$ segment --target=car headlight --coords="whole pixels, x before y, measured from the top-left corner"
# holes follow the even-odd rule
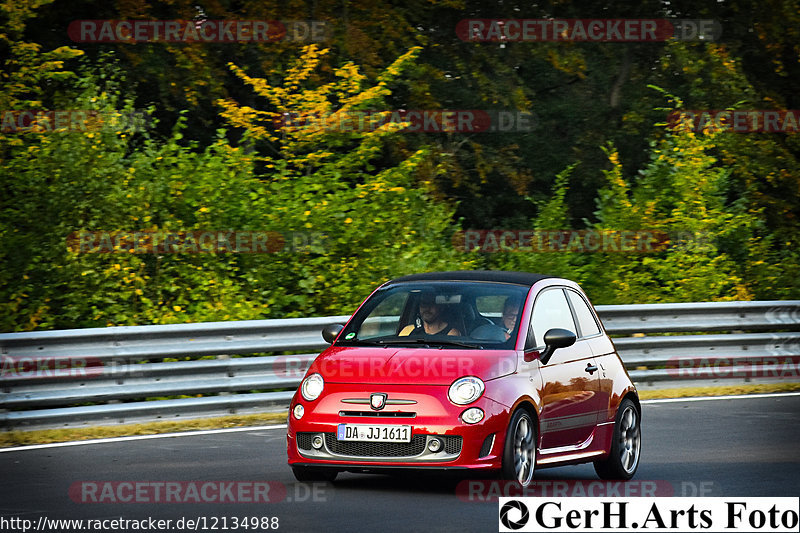
[[[317,373],[315,373],[306,378],[301,385],[301,393],[304,399],[308,401],[312,401],[318,398],[322,393],[324,386],[324,381],[321,375]]]
[[[473,407],[466,410],[461,414],[461,418],[465,423],[470,424],[475,424],[483,420],[484,416],[484,411],[477,407]]]
[[[485,388],[482,380],[473,376],[468,376],[456,380],[450,387],[448,393],[449,399],[454,403],[460,405],[465,405],[476,401],[482,394]]]

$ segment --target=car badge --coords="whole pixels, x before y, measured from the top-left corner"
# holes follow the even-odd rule
[[[372,393],[370,396],[370,405],[373,410],[380,410],[384,408],[386,403],[387,394],[383,393]]]

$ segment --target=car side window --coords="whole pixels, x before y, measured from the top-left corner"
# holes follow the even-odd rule
[[[566,290],[570,302],[574,310],[580,329],[580,334],[581,338],[595,335],[600,333],[600,329],[590,309],[583,298],[577,293],[570,290]]]
[[[525,346],[539,347],[544,345],[543,335],[552,328],[562,328],[576,333],[575,324],[563,289],[547,289],[538,296],[534,305],[531,321],[531,330]]]
[[[375,307],[361,325],[359,335],[360,339],[365,339],[390,335],[394,335],[401,325],[400,321],[402,312],[406,305],[408,298],[408,293],[398,293],[389,296]]]

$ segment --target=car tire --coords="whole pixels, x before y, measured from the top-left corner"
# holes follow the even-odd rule
[[[537,428],[532,416],[524,409],[519,409],[513,414],[506,433],[502,464],[502,474],[504,479],[517,481],[521,486],[526,487],[532,482],[535,468],[536,456]]]
[[[641,432],[640,413],[632,400],[626,398],[620,404],[617,413],[609,456],[603,460],[594,462],[594,468],[600,478],[610,480],[628,480],[632,478],[638,467],[641,450]]]
[[[298,466],[293,466],[292,469],[296,479],[301,482],[333,482],[336,478],[338,474],[337,470],[325,468],[321,468]]]

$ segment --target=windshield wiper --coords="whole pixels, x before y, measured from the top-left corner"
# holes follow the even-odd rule
[[[431,339],[427,342],[436,344],[447,345],[458,346],[462,347],[484,349],[483,345],[474,343],[469,343],[461,341],[440,339]]]
[[[382,344],[414,344],[429,345],[433,344],[438,345],[444,345],[457,346],[476,349],[475,348],[483,349],[483,346],[479,344],[469,343],[454,340],[430,338],[416,338],[412,339],[383,339],[376,342]]]
[[[382,345],[393,344],[427,344],[430,342],[426,339],[422,338],[412,338],[410,339],[381,339],[375,342]]]

